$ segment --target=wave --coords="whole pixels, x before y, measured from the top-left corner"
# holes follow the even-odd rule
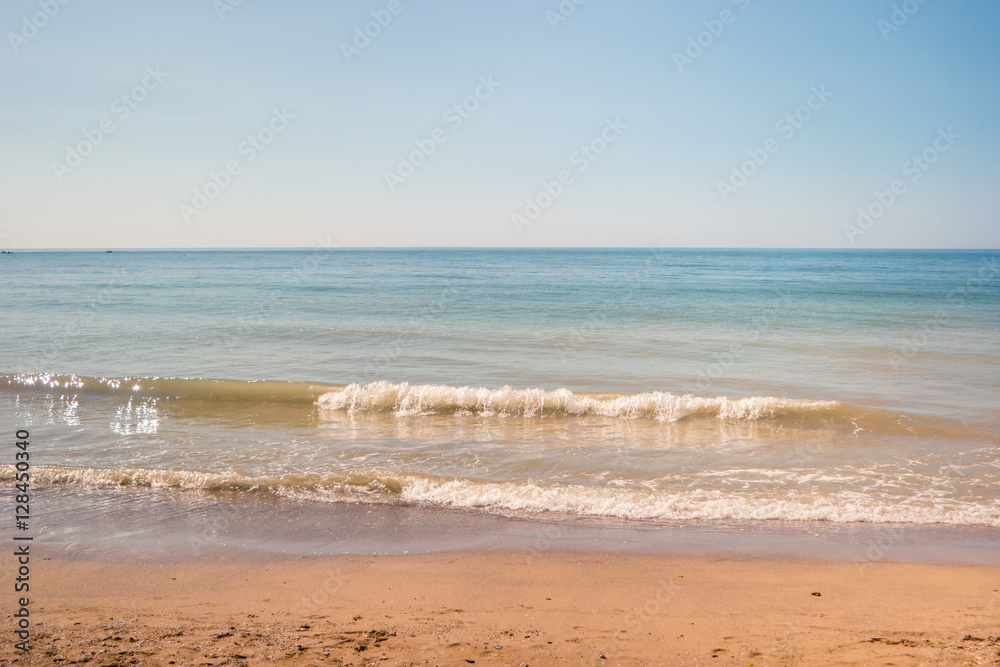
[[[774,520],[885,523],[980,525],[1000,527],[1000,506],[988,507],[964,501],[941,501],[922,505],[901,503],[899,498],[881,498],[854,492],[815,495],[807,492],[785,493],[780,496],[740,495],[717,490],[690,489],[671,491],[657,491],[599,488],[576,485],[555,485],[496,483],[480,483],[464,480],[439,481],[416,479],[403,486],[401,496],[407,500],[448,506],[517,511],[530,513],[553,512],[587,516],[610,517],[640,520]]]
[[[971,428],[956,421],[934,416],[912,415],[856,406],[833,400],[814,400],[769,396],[757,396],[738,398],[679,395],[661,391],[632,394],[612,392],[574,392],[564,388],[549,391],[539,388],[518,389],[507,386],[497,389],[480,387],[378,382],[353,384],[322,394],[315,403],[322,413],[383,414],[400,416],[463,415],[506,418],[595,417],[623,420],[653,420],[660,423],[691,422],[697,423],[722,422],[749,425],[766,424],[777,429],[829,429],[848,435],[864,431],[870,434],[984,439],[1000,441],[996,433]]]
[[[794,414],[832,414],[843,405],[835,401],[807,400],[760,396],[736,399],[676,395],[662,391],[634,394],[607,392],[576,393],[564,388],[549,391],[539,388],[516,389],[506,386],[496,389],[483,387],[377,382],[345,385],[288,381],[247,381],[223,379],[142,377],[134,376],[104,378],[36,373],[0,375],[0,385],[23,390],[56,391],[81,395],[94,394],[239,402],[272,402],[313,403],[322,410],[344,410],[352,412],[382,412],[400,415],[421,415],[447,413],[471,413],[487,416],[509,416],[594,415],[627,419],[647,418],[671,422],[691,415],[750,421]]]
[[[293,381],[252,381],[200,378],[169,378],[132,376],[104,378],[42,373],[0,374],[0,388],[18,393],[39,392],[73,398],[88,396],[164,399],[174,401],[167,407],[157,402],[157,410],[173,408],[185,416],[200,417],[249,412],[262,417],[274,411],[273,418],[298,418],[316,411],[328,417],[341,413],[409,417],[439,415],[471,415],[484,418],[596,417],[619,420],[653,420],[662,424],[694,419],[748,424],[767,423],[778,428],[834,429],[843,433],[866,431],[870,433],[998,439],[996,433],[970,429],[965,425],[942,417],[911,415],[852,405],[833,400],[815,400],[770,396],[736,398],[677,395],[663,390],[632,394],[616,392],[574,392],[568,389],[514,388],[507,386],[499,388],[381,382],[350,385]]]
[[[737,494],[720,490],[684,489],[662,491],[556,484],[494,482],[409,475],[396,476],[377,471],[347,475],[284,475],[256,477],[239,474],[133,468],[85,468],[41,466],[32,469],[32,480],[38,485],[72,485],[96,488],[121,487],[267,494],[291,499],[348,502],[398,503],[476,509],[502,514],[525,515],[552,513],[581,516],[670,521],[726,519],[737,520],[771,520],[972,525],[1000,527],[1000,506],[953,499],[924,500],[848,491],[820,495],[803,490],[776,495]],[[0,465],[0,481],[13,480],[15,471],[12,465]]]
[[[221,473],[122,467],[116,468],[101,468],[58,466],[34,466],[30,477],[36,484],[71,485],[90,487],[128,487],[158,489],[259,492],[287,495],[291,492],[348,492],[352,490],[373,493],[400,493],[401,483],[390,477],[381,477],[371,474],[325,475],[287,474],[268,476],[250,476],[234,472]],[[0,465],[0,480],[14,480],[15,468],[11,465]]]
[[[377,382],[344,385],[287,381],[247,381],[223,379],[143,377],[135,376],[105,378],[39,373],[0,375],[0,384],[16,390],[119,396],[257,403],[268,402],[313,404],[322,411],[389,413],[402,416],[457,413],[504,417],[585,416],[589,415],[627,419],[650,418],[662,421],[674,421],[687,417],[715,417],[720,419],[753,421],[788,415],[832,415],[843,405],[835,401],[805,400],[774,397],[752,397],[736,399],[676,395],[661,391],[635,394],[607,392],[576,393],[564,388],[549,391],[539,388],[516,389],[506,386],[496,389],[483,387]]]
[[[381,381],[363,385],[355,384],[324,394],[316,401],[321,410],[344,410],[352,412],[387,412],[403,415],[422,415],[446,413],[469,413],[487,416],[514,416],[535,417],[555,415],[592,415],[625,419],[650,418],[660,421],[675,421],[688,417],[709,417],[721,419],[754,421],[788,415],[832,415],[843,405],[835,401],[817,401],[770,397],[753,397],[738,399],[722,397],[707,398],[690,395],[681,396],[659,391],[636,394],[598,393],[575,393],[565,388],[549,391],[537,388],[517,389],[506,386],[499,389],[426,384],[422,385],[398,384]]]

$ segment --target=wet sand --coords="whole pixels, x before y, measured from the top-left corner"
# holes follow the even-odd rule
[[[410,506],[272,501],[215,495],[40,487],[37,494],[46,510],[37,516],[31,551],[31,653],[18,653],[11,632],[0,649],[0,664],[177,665],[684,665],[1000,665],[1000,560],[994,528],[750,522],[654,525],[641,522],[502,517],[479,512]],[[0,558],[0,581],[14,582],[16,557]],[[0,611],[13,631],[14,592],[0,599]],[[9,526],[0,536],[13,545]]]
[[[465,551],[413,555],[307,557],[260,560],[193,560],[154,562],[55,559],[33,562],[31,586],[32,652],[19,655],[8,636],[0,652],[4,664],[162,665],[695,665],[987,665],[1000,663],[1000,567],[877,562],[859,564],[802,559],[736,559],[551,551],[541,553]],[[10,624],[14,597],[3,595],[1,611]]]
[[[982,526],[718,520],[659,522],[547,514],[504,516],[470,509],[397,504],[300,501],[263,494],[178,492],[168,489],[80,488],[69,485],[36,487],[32,505],[39,508],[32,526],[38,536],[37,550],[56,560],[87,558],[92,560],[179,561],[219,558],[229,560],[308,556],[397,555],[454,551],[518,551],[530,556],[551,550],[743,559],[803,558],[862,563],[882,561],[980,565],[1000,565],[1000,529]],[[15,530],[9,525],[0,525],[0,540],[9,539]]]

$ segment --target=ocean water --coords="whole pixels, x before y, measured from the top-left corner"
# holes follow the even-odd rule
[[[1000,263],[992,251],[622,250],[343,249],[320,246],[295,251],[23,252],[0,256],[0,427],[11,447],[18,428],[32,433],[32,482],[43,489],[127,493],[134,503],[168,494],[272,503],[367,503],[455,508],[525,517],[611,517],[639,522],[782,521],[1000,526]],[[5,463],[0,478],[10,484],[15,468]]]

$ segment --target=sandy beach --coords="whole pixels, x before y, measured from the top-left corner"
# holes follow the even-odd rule
[[[0,667],[306,667],[634,667],[1000,666],[1000,86],[1000,2],[766,2],[415,1],[317,2],[20,0],[0,2],[8,50],[0,62],[4,159],[0,204],[0,581]]]
[[[101,560],[46,560],[32,569],[32,649],[27,655],[4,644],[1,659],[10,664],[299,665],[714,665],[1000,665],[1000,568],[981,566],[828,562],[808,559],[736,560],[622,554],[552,552],[529,554],[521,552],[454,552],[401,556],[351,556],[250,561],[233,560],[144,563]],[[13,612],[11,596],[4,596],[2,611],[8,619]]]

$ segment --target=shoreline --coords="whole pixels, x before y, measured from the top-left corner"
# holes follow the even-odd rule
[[[387,665],[731,665],[1000,665],[1000,547],[996,529],[958,526],[914,526],[757,522],[658,524],[621,520],[508,517],[468,510],[385,504],[335,503],[160,490],[39,487],[31,553],[31,653],[16,652],[13,639],[0,647],[0,663],[26,665],[86,663],[96,665]],[[0,561],[0,576],[13,582],[17,566],[13,555]],[[0,598],[0,613],[11,622],[17,601],[13,594]]]
[[[861,568],[877,562],[911,562],[933,564],[1000,565],[1000,529],[982,526],[714,520],[677,522],[655,522],[562,515],[507,516],[477,510],[416,505],[311,501],[238,494],[215,494],[170,490],[49,486],[34,489],[36,551],[61,560],[133,560],[137,562],[200,560],[252,561],[313,556],[426,554],[473,550],[519,552],[528,561],[552,551],[684,557],[761,559],[800,558],[849,563]],[[14,528],[2,526],[0,538],[9,538]]]
[[[115,559],[37,561],[32,570],[32,652],[18,655],[6,641],[0,657],[23,665],[66,664],[74,660],[100,665],[151,664],[205,665],[468,665],[619,665],[926,664],[969,665],[996,664],[1000,644],[995,625],[1000,612],[1000,567],[872,562],[860,572],[854,564],[810,559],[743,559],[553,550],[526,561],[521,552],[474,550],[411,555],[272,558],[256,562],[232,560],[184,560],[147,563]],[[13,598],[4,595],[0,611],[10,620]]]

